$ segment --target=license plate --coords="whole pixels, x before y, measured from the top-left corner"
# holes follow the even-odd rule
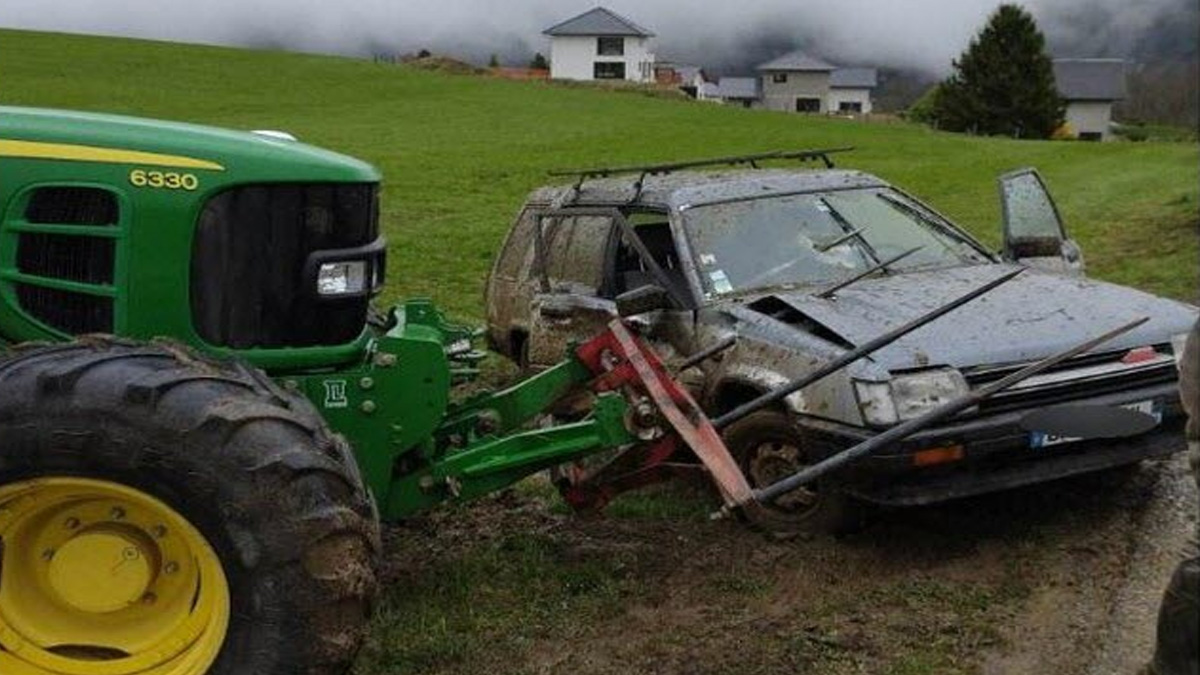
[[[1048,447],[1085,440],[1079,437],[1061,436],[1036,431],[1031,433],[1030,446],[1035,449]],[[1153,417],[1156,424],[1162,422],[1162,413],[1153,399],[1124,405],[1120,407],[1142,413]]]

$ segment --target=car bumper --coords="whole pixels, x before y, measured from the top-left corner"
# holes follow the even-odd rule
[[[863,460],[844,471],[840,477],[849,493],[870,502],[900,506],[927,504],[1057,479],[1166,456],[1186,449],[1182,431],[1184,417],[1176,383],[1168,383],[1070,402],[1076,404],[1121,406],[1151,400],[1162,416],[1162,422],[1150,432],[1126,439],[1078,441],[1041,448],[1032,447],[1030,432],[1021,427],[1021,419],[1032,410],[1008,412],[984,417],[971,418],[916,434],[897,445]],[[807,441],[819,456],[832,454],[871,437],[875,431],[818,420],[803,420]],[[914,456],[917,451],[956,445],[962,447],[962,459],[932,466],[916,466]]]

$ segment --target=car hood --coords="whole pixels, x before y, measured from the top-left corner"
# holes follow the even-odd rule
[[[1031,361],[1073,346],[1137,318],[1150,317],[1148,322],[1100,347],[1101,352],[1169,342],[1172,335],[1187,332],[1196,319],[1197,308],[1118,285],[1028,269],[1014,279],[874,353],[870,360],[889,370],[948,365],[961,368]],[[839,292],[835,299],[821,299],[808,292],[769,293],[747,300],[745,307],[752,310],[771,308],[774,318],[850,349],[949,302],[1015,268],[1010,265],[983,265],[890,275],[859,282]],[[778,312],[782,304],[794,311]]]

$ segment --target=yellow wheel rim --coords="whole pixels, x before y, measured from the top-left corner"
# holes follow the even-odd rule
[[[220,560],[204,536],[181,515],[161,501],[135,489],[112,482],[64,477],[35,479],[0,487],[0,672],[4,675],[204,675],[215,660],[227,633],[230,612],[230,594]]]

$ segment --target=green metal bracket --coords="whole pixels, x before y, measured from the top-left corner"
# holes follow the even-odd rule
[[[426,468],[400,478],[393,484],[382,509],[385,518],[393,519],[404,517],[451,499],[469,500],[505,488],[536,472],[595,453],[598,449],[618,447],[632,443],[637,440],[625,427],[626,402],[619,394],[598,395],[590,417],[580,422],[519,432],[504,436],[482,438],[466,447],[449,452],[439,461]]]

